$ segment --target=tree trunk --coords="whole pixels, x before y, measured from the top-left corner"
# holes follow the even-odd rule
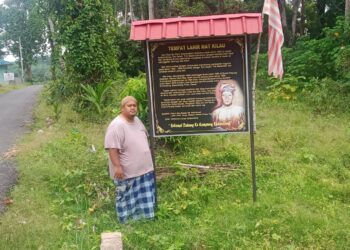
[[[127,19],[128,13],[127,8],[128,4],[128,0],[125,0],[125,5],[124,20],[125,25],[127,23]]]
[[[50,44],[52,51],[53,55],[55,51],[57,52],[58,56],[59,63],[61,72],[64,72],[65,68],[65,63],[63,57],[62,59],[61,51],[61,47],[57,45],[53,37],[55,37],[55,29],[54,24],[51,18],[52,17],[48,17],[48,24],[50,32],[50,36],[48,37],[52,38],[48,40],[50,40]],[[52,65],[52,67],[55,67],[55,65]],[[54,72],[52,73],[54,74]],[[54,75],[52,76],[54,77]]]
[[[113,13],[116,18],[118,15],[117,4],[117,0],[114,0],[110,3],[112,3]]]
[[[300,30],[300,34],[301,36],[305,34],[305,0],[301,0],[301,17]]]
[[[218,0],[218,8],[219,14],[223,14],[224,12],[224,0]]]
[[[132,0],[129,0],[130,15],[130,17],[131,23],[134,19],[134,15],[132,3]]]
[[[317,10],[318,14],[318,17],[320,24],[321,27],[324,27],[324,23],[325,23],[323,15],[324,14],[326,10],[326,6],[325,2],[321,0],[317,0],[316,3]]]
[[[55,33],[55,29],[54,24],[51,18],[52,17],[48,17],[48,23],[50,36],[49,34],[49,41],[51,49],[51,66],[52,78],[55,79],[56,77],[56,65],[55,61],[58,58],[59,65],[61,72],[64,72],[65,68],[65,63],[61,53],[61,47],[57,45],[54,38],[56,34]],[[56,59],[54,58],[55,56],[56,58]]]
[[[281,12],[281,17],[282,25],[285,29],[287,26],[286,10],[286,2],[285,0],[281,0],[280,2]]]
[[[289,31],[287,22],[286,11],[286,0],[280,0],[279,3],[281,15],[281,20],[284,34],[285,40],[285,41],[289,41],[290,32]],[[286,43],[287,45],[287,42]]]
[[[24,63],[24,67],[25,81],[30,82],[32,82],[32,72],[31,65],[25,62]]]
[[[161,6],[160,8],[159,6],[160,6],[158,0],[153,0],[154,12],[154,19],[156,19],[160,17],[161,15]],[[159,8],[157,8],[157,6],[159,7]]]
[[[349,26],[350,22],[350,0],[346,0],[345,5],[345,13],[346,21],[348,24]]]
[[[148,0],[148,5],[149,15],[149,19],[154,19],[155,17],[154,2],[154,0]]]
[[[172,16],[172,4],[173,0],[169,0],[169,3],[167,7],[168,7],[167,10],[167,15],[166,13],[167,16],[165,17],[169,17],[168,18]]]
[[[293,0],[292,3],[293,8],[292,25],[292,32],[290,40],[290,44],[294,44],[295,40],[296,32],[296,26],[298,10],[300,5],[300,1],[302,0]]]
[[[51,49],[51,64],[50,69],[51,67],[52,80],[56,80],[56,73],[55,56],[56,52],[55,54],[56,49],[55,47],[55,43],[53,39],[53,23],[50,17],[48,17],[49,34],[48,37],[49,42]]]
[[[144,11],[143,7],[142,2],[143,1],[139,0],[140,15],[140,19],[143,20],[145,19],[144,15]]]

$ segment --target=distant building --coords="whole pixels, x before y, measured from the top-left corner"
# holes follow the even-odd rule
[[[2,59],[0,59],[0,83],[5,83],[4,77],[4,73],[8,73],[8,66],[11,65],[12,65],[12,63],[4,60]]]

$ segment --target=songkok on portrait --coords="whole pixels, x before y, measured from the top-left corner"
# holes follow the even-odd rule
[[[221,92],[229,92],[233,93],[235,91],[235,87],[230,84],[225,84],[227,85],[223,85],[222,88]]]

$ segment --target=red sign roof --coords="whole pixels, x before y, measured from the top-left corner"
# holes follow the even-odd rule
[[[163,19],[157,19],[141,21],[136,21],[132,22],[130,37],[131,40],[149,40],[170,39],[194,37],[223,36],[232,35],[255,34],[262,33],[262,17],[260,13],[243,13],[241,14],[215,15],[211,16],[185,17]]]

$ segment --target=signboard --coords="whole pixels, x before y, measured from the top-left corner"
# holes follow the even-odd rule
[[[14,73],[4,73],[4,81],[14,81],[15,79]]]
[[[148,77],[151,104],[152,126],[154,137],[166,136],[221,133],[244,132],[249,131],[247,72],[247,61],[246,36],[238,37],[219,37],[200,39],[153,41],[147,42],[147,56],[149,68]]]

